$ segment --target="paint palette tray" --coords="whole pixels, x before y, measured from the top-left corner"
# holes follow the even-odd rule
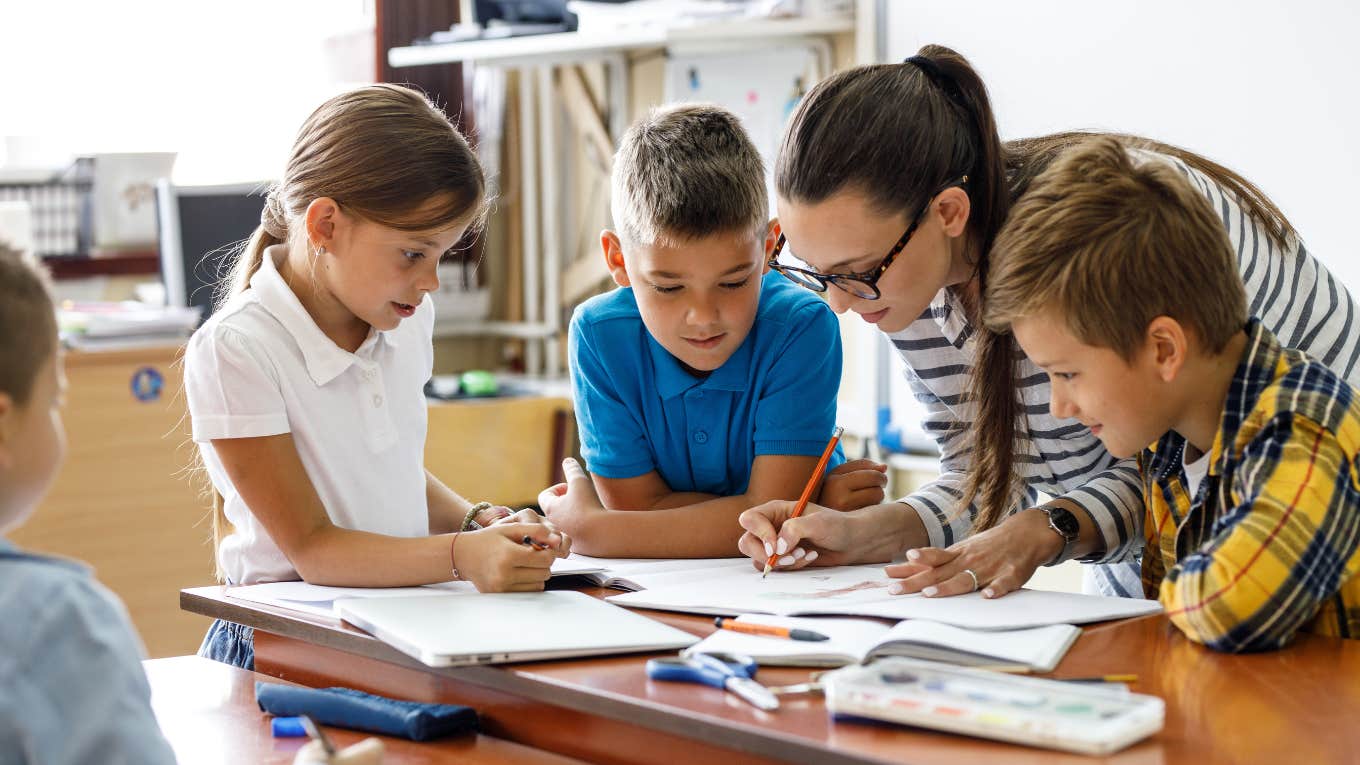
[[[828,711],[838,720],[871,719],[1033,746],[1091,754],[1110,754],[1163,729],[1166,706],[1160,698],[1128,692],[1124,687],[1094,686],[1018,676],[905,658],[887,658],[869,665],[848,667],[823,676]]]

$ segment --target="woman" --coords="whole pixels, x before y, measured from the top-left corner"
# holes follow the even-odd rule
[[[988,253],[1013,201],[1052,159],[1085,134],[1072,133],[1001,143],[983,81],[962,56],[942,46],[927,46],[902,64],[861,67],[827,78],[808,94],[789,123],[776,169],[777,206],[783,235],[772,266],[804,286],[824,291],[836,312],[853,311],[888,335],[907,363],[909,384],[928,411],[924,426],[940,445],[942,476],[901,500],[846,513],[810,512],[786,523],[792,503],[770,502],[743,514],[742,552],[762,563],[771,550],[790,557],[795,547],[818,552],[817,565],[890,560],[906,550],[908,562],[887,568],[895,592],[952,595],[980,590],[990,598],[1022,586],[1039,566],[1074,558],[1107,564],[1088,572],[1088,591],[1140,596],[1137,559],[1143,512],[1135,462],[1113,459],[1083,424],[1050,415],[1048,377],[1019,353],[1010,339],[977,330]],[[1259,190],[1234,172],[1184,150],[1131,136],[1119,136],[1131,150],[1149,151],[1187,175],[1218,209],[1236,250],[1252,313],[1288,345],[1304,349],[1356,385],[1359,347],[1350,330],[1357,306],[1347,291],[1303,248],[1289,222]],[[1038,505],[1039,491],[1053,499]]]

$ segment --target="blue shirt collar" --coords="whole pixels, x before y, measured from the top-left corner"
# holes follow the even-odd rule
[[[749,333],[740,346],[725,363],[706,377],[697,377],[686,370],[682,364],[648,333],[648,344],[653,365],[658,393],[663,400],[668,400],[700,385],[709,390],[744,391],[749,387],[749,373],[752,354],[753,339]]]

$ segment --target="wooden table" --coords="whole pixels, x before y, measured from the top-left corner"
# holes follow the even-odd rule
[[[1115,755],[1101,759],[897,727],[832,722],[818,697],[786,697],[777,713],[762,712],[721,691],[700,686],[648,681],[642,668],[646,655],[447,669],[431,669],[342,622],[226,598],[221,587],[184,589],[180,600],[184,609],[256,627],[256,667],[258,671],[311,686],[341,684],[388,696],[473,705],[481,714],[485,732],[536,748],[600,763],[884,763],[955,764],[969,762],[1057,765],[1098,761],[1126,764],[1224,763],[1228,762],[1355,763],[1360,748],[1360,642],[1304,635],[1284,651],[1244,656],[1219,655],[1187,641],[1162,615],[1087,627],[1053,675],[1058,678],[1113,673],[1138,674],[1133,690],[1163,697],[1168,707],[1164,731]],[[709,618],[656,612],[642,612],[700,636],[714,629]],[[803,681],[809,671],[790,668],[761,668],[760,679],[769,686]],[[597,588],[584,590],[598,596],[610,593]]]
[[[152,689],[152,703],[156,716],[180,763],[238,765],[245,763],[290,764],[307,739],[271,737],[270,717],[259,710],[255,695],[255,681],[284,682],[279,679],[194,656],[147,660],[143,663]],[[578,761],[482,734],[470,734],[421,743],[388,736],[377,736],[385,745],[384,765],[421,765],[440,762],[455,762],[473,765],[583,765]],[[339,747],[348,746],[370,736],[365,733],[326,727],[327,736]]]

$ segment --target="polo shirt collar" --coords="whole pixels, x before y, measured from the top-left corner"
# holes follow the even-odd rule
[[[250,280],[250,286],[255,292],[261,306],[277,319],[286,332],[294,339],[303,354],[305,365],[316,386],[324,386],[347,370],[361,356],[369,356],[378,341],[395,346],[391,333],[372,330],[355,354],[341,348],[322,332],[278,271],[278,264],[288,255],[285,245],[273,245],[266,249],[260,266]]]
[[[698,386],[711,390],[742,391],[748,389],[749,383],[754,327],[739,347],[724,364],[704,378],[697,377],[686,370],[682,364],[648,333],[647,337],[658,393],[663,400],[670,399]]]

